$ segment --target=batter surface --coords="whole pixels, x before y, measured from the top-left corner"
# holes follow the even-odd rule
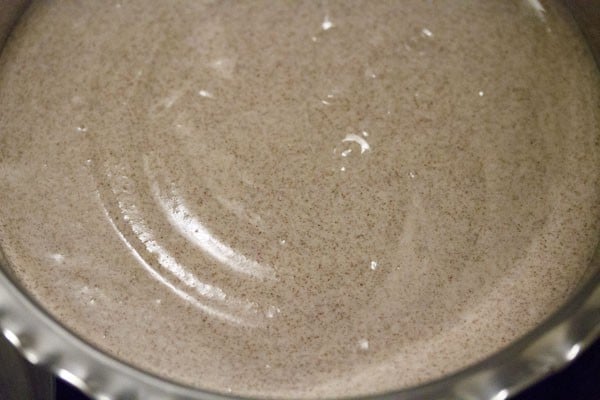
[[[600,80],[597,68],[566,11],[555,1],[306,1],[36,1],[13,34],[0,59],[0,246],[10,270],[33,296],[64,325],[108,353],[155,374],[204,389],[250,396],[315,398],[378,393],[413,385],[447,374],[487,356],[528,331],[561,304],[582,277],[598,240],[600,203]]]

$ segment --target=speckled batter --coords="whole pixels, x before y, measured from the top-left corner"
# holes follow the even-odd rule
[[[0,245],[19,281],[60,321],[90,342],[118,358],[162,376],[202,388],[241,395],[310,398],[367,394],[402,388],[444,375],[478,360],[525,333],[559,305],[580,280],[598,238],[600,174],[600,78],[589,53],[565,11],[553,1],[463,1],[241,2],[130,0],[36,2],[13,35],[0,60]]]

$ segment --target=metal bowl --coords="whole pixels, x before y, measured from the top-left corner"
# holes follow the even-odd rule
[[[582,351],[600,336],[600,249],[599,245],[580,285],[562,307],[526,335],[495,354],[458,372],[430,382],[391,393],[373,397],[377,399],[478,399],[503,400],[571,362]],[[25,292],[11,274],[0,268],[0,327],[4,336],[30,363],[51,371],[96,399],[108,400],[125,399],[226,399],[230,397],[181,385],[147,373],[101,352],[65,328]],[[7,370],[0,372],[12,380],[8,395],[19,399],[32,398],[41,392],[44,399],[53,399],[51,383],[38,377],[14,355],[13,349],[5,350],[0,346],[1,367]],[[589,44],[597,63],[600,65],[600,0],[567,0],[566,3]],[[11,29],[29,4],[28,0],[4,0],[0,6],[0,50]],[[0,267],[6,262],[0,250]],[[0,378],[0,396],[3,389]]]

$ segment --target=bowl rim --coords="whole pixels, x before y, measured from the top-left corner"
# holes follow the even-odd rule
[[[529,332],[497,352],[459,371],[425,383],[396,391],[357,398],[379,400],[402,399],[406,400],[421,399],[437,400],[448,399],[477,399],[504,400],[536,381],[567,365],[600,336],[600,246],[590,264],[591,274],[560,308]],[[99,400],[134,399],[212,400],[223,399],[248,399],[200,389],[172,381],[144,371],[105,353],[65,327],[24,291],[21,285],[11,275],[0,270],[0,328],[2,333],[31,364],[43,366],[92,397]],[[0,252],[0,265],[7,262]]]

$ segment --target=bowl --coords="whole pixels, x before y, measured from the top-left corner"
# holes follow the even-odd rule
[[[563,305],[535,328],[500,351],[471,366],[436,380],[372,398],[378,399],[480,399],[503,400],[568,364],[600,336],[600,247],[598,247],[580,284]],[[3,335],[29,362],[52,372],[94,398],[103,400],[122,399],[227,399],[231,397],[182,385],[143,371],[107,355],[67,329],[30,296],[26,292],[8,270],[0,268],[0,327]],[[596,60],[600,65],[600,1],[570,0],[565,2],[585,37]],[[27,380],[47,391],[46,396],[51,399],[51,386],[46,379],[25,376],[28,370],[9,349],[0,353],[10,368],[0,374],[12,374],[15,392],[21,393],[20,398],[31,396]],[[28,5],[29,1],[9,0],[0,4],[0,47],[3,45],[12,28]],[[7,262],[0,249],[0,267]]]

